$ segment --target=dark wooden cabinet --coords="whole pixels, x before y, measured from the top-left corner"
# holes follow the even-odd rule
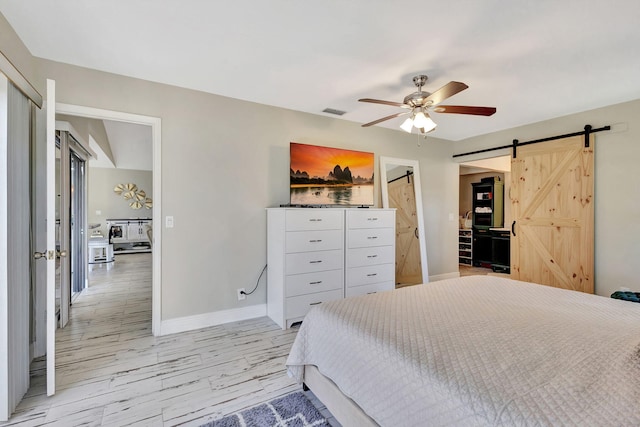
[[[472,183],[472,219],[473,226],[477,228],[498,228],[503,226],[503,213],[504,203],[503,199],[504,187],[504,183],[497,177],[491,177],[489,178],[483,178],[479,183]]]
[[[499,272],[510,273],[510,230],[490,230],[491,238],[491,254],[492,260],[491,267],[494,272]]]
[[[492,238],[488,227],[478,228],[474,227],[473,234],[473,265],[476,266],[490,268],[492,263]]]
[[[473,265],[483,267],[495,269],[496,255],[500,258],[499,263],[500,270],[504,270],[504,266],[508,268],[508,258],[506,259],[507,265],[504,264],[504,238],[490,229],[503,227],[504,195],[504,182],[498,177],[483,178],[480,182],[472,183],[472,199],[473,249]],[[502,241],[494,241],[497,236],[502,237]],[[507,237],[507,254],[509,241]]]

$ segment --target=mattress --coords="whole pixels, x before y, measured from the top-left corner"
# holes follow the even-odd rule
[[[304,365],[314,365],[381,426],[447,425],[640,425],[640,412],[636,409],[640,398],[640,304],[491,276],[471,276],[324,303],[309,312],[300,328],[287,361],[288,373],[302,382]]]

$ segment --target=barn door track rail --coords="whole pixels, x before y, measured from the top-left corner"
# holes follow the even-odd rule
[[[524,142],[520,142],[516,139],[513,140],[512,144],[462,153],[453,155],[454,158],[475,154],[499,150],[508,148],[512,148],[512,157],[516,159],[517,153],[517,147],[560,139],[582,135],[585,135],[585,148],[589,148],[589,135],[593,133],[604,131],[609,131],[612,127],[608,125],[594,130],[591,125],[585,125],[584,130],[577,132],[555,136]]]

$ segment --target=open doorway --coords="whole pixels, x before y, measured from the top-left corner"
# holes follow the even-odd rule
[[[121,264],[130,268],[124,277],[134,274],[150,285],[151,279],[151,258],[153,234],[152,208],[153,180],[152,131],[150,126],[125,122],[60,114],[56,114],[56,136],[61,154],[57,162],[56,187],[58,191],[56,217],[58,229],[57,242],[66,256],[60,259],[60,279],[56,284],[62,300],[59,311],[59,327],[64,328],[69,320],[72,304],[82,291],[93,285],[102,285],[107,291],[117,286],[110,286],[115,277],[110,270]],[[135,268],[131,269],[132,259],[125,260],[120,257],[143,253],[136,258]],[[151,286],[144,298],[151,310]],[[124,271],[118,271],[118,280],[122,280]]]
[[[460,171],[459,212],[460,224],[458,236],[459,256],[459,271],[461,276],[494,273],[509,274],[509,268],[511,209],[509,197],[511,159],[509,155],[460,163]]]
[[[124,316],[120,315],[112,316],[97,309],[95,305],[84,303],[84,308],[80,302],[91,289],[86,287],[74,300],[74,309],[71,316],[74,327],[56,330],[54,316],[46,319],[46,370],[44,370],[44,360],[35,360],[31,368],[33,378],[46,374],[47,395],[55,394],[56,370],[62,379],[77,373],[79,364],[64,364],[56,366],[54,359],[58,349],[56,340],[67,356],[73,353],[87,370],[95,369],[95,363],[84,363],[91,354],[83,351],[70,351],[70,349],[85,349],[89,343],[95,343],[97,338],[106,337],[107,342],[114,333],[110,328]],[[158,118],[57,103],[48,100],[47,112],[54,112],[57,114],[47,114],[46,126],[44,120],[36,121],[39,125],[38,130],[45,134],[44,129],[46,127],[46,138],[35,138],[44,142],[43,147],[56,147],[49,129],[53,129],[51,123],[58,119],[66,118],[79,124],[74,133],[85,136],[84,140],[91,142],[90,135],[97,134],[84,127],[78,118],[94,119],[101,122],[107,120],[130,123],[143,127],[147,133],[151,135],[151,163],[153,167],[152,178],[153,188],[149,188],[150,198],[158,203],[148,202],[152,220],[160,219],[160,136],[161,122]],[[123,312],[129,320],[132,312],[136,317],[128,322],[137,326],[141,323],[140,317],[144,317],[145,328],[138,328],[136,333],[160,335],[160,290],[161,286],[160,265],[160,233],[151,231],[148,235],[153,243],[152,252],[148,254],[143,266],[147,271],[148,280],[141,280],[139,276],[127,278],[121,281],[121,289],[127,290],[137,283],[143,283],[146,294],[145,312],[140,314],[140,300],[133,301]],[[46,289],[46,307],[54,307],[55,300],[54,281],[50,276],[54,269],[47,273],[46,283],[38,282],[38,289]],[[54,212],[53,197],[62,191],[51,184],[57,180],[47,177],[46,197],[53,200],[47,200],[47,215]],[[68,179],[72,192],[89,192],[88,157],[84,163],[86,185],[81,184],[80,174],[74,185],[72,179]],[[78,217],[85,216],[85,221],[76,221],[83,224],[84,249],[88,249],[87,235],[90,232],[87,209],[75,211]],[[53,159],[56,155],[47,153],[47,172],[57,169],[68,169],[70,175],[80,170],[72,167],[73,160],[69,158],[69,167],[55,167]],[[88,281],[88,255],[86,251],[77,262],[85,267],[83,281]],[[54,230],[37,233],[38,236],[45,235],[53,241],[47,243],[48,247],[54,247],[54,240],[60,239]],[[120,304],[107,301],[99,295],[95,301],[118,308]],[[86,147],[92,157],[98,157],[91,147]],[[48,94],[53,93],[50,87],[54,82],[48,80]],[[47,254],[47,260],[53,260],[53,250]],[[38,379],[34,381],[34,386],[46,383]],[[43,304],[42,295],[35,303]],[[72,210],[66,207],[58,209],[67,212]],[[55,220],[47,220],[46,224],[54,224]],[[114,294],[113,289],[106,287],[110,294]],[[79,278],[81,268],[75,268]],[[76,223],[68,217],[65,222]],[[35,167],[34,172],[43,169]],[[60,155],[60,165],[64,156]],[[43,349],[38,355],[45,354]],[[73,239],[64,237],[65,241]],[[60,249],[60,257],[64,258]],[[70,291],[71,287],[64,287]],[[47,312],[53,313],[54,309]]]
[[[102,281],[117,268],[118,258],[129,255],[136,258],[136,262],[121,258],[121,265],[137,265],[134,275],[140,268],[147,269],[150,285],[151,329],[152,335],[160,335],[160,300],[161,278],[160,271],[161,235],[159,227],[152,226],[160,223],[161,165],[160,149],[161,141],[161,120],[157,118],[94,108],[58,103],[56,107],[56,118],[75,121],[86,134],[91,149],[95,155],[88,163],[88,178],[87,231],[88,237],[87,270],[91,267],[88,278],[91,287],[91,273],[102,273]],[[106,249],[101,246],[96,250],[89,245],[92,239],[106,241]],[[118,222],[123,220],[128,223],[125,228]],[[114,230],[119,228],[120,232],[114,237]]]

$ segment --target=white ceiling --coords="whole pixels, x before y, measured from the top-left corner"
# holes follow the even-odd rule
[[[430,77],[425,89],[432,92],[453,79],[470,86],[443,104],[494,106],[498,111],[492,118],[436,113],[432,115],[439,126],[430,136],[456,140],[608,105],[640,98],[640,2],[636,0],[476,0],[374,1],[236,0],[227,2],[198,0],[122,0],[102,1],[70,0],[0,0],[0,9],[34,56],[319,115],[325,107],[348,111],[342,118],[362,124],[396,112],[397,108],[356,102],[362,96],[399,102],[414,89],[411,76],[422,73]],[[397,118],[379,125],[397,129],[402,119]]]

